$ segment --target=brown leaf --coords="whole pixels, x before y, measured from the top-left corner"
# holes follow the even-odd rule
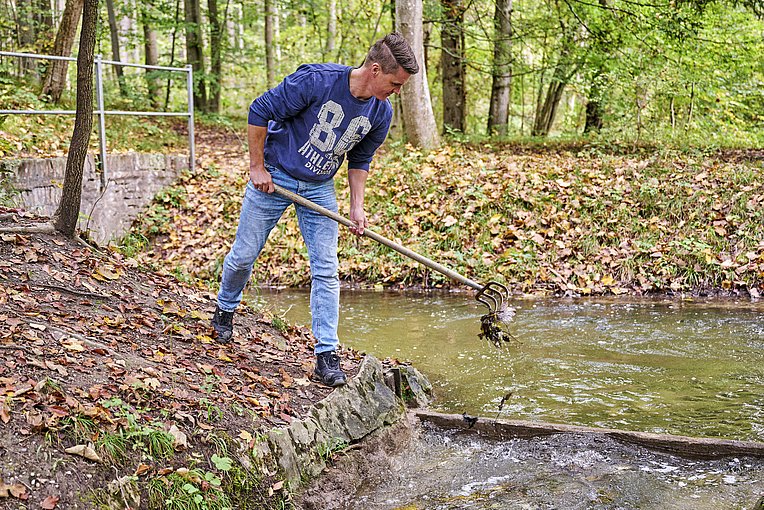
[[[7,424],[10,420],[10,410],[7,404],[3,401],[4,402],[0,402],[0,419],[3,423]]]
[[[60,499],[60,496],[47,496],[40,504],[41,508],[48,510],[55,509]]]
[[[78,445],[65,449],[65,452],[70,454],[77,455],[96,462],[101,462],[101,459],[92,447],[88,445]]]
[[[0,498],[7,498],[11,496],[20,499],[24,500],[28,498],[25,485],[19,484],[14,484],[8,485],[3,482],[0,477]]]

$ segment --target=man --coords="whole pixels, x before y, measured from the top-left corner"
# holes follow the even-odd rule
[[[254,100],[250,107],[248,122],[250,177],[245,193],[235,241],[224,262],[221,285],[212,323],[218,342],[229,343],[233,332],[233,315],[257,258],[269,234],[292,201],[273,193],[277,184],[334,212],[338,211],[333,178],[347,156],[350,193],[350,219],[355,224],[354,233],[360,236],[368,225],[364,209],[365,185],[372,157],[387,135],[393,110],[387,98],[397,92],[419,68],[411,47],[399,33],[392,33],[377,41],[369,51],[362,66],[357,68],[333,64],[304,64],[275,87]],[[336,222],[299,204],[295,204],[300,229],[308,250],[311,274],[311,297],[312,331],[317,341],[314,377],[332,388],[345,384],[346,378],[336,352],[338,347],[339,289],[337,248],[338,226]]]

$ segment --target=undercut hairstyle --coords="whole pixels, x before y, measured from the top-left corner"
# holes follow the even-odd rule
[[[400,66],[408,73],[412,75],[419,72],[419,66],[413,51],[411,47],[401,34],[397,32],[393,32],[380,39],[372,46],[367,55],[363,65],[368,66],[375,62],[379,64],[381,69],[384,74],[394,74]]]

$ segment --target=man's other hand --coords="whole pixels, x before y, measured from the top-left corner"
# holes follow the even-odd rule
[[[255,188],[260,191],[268,193],[273,193],[275,189],[270,173],[261,165],[259,166],[254,166],[250,168],[250,180]]]
[[[368,222],[363,208],[351,208],[350,213],[350,219],[355,225],[355,227],[350,227],[351,232],[357,235],[363,235],[364,229],[368,226]]]

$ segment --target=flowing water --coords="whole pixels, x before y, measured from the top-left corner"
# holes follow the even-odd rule
[[[433,382],[436,399],[431,408],[445,412],[694,436],[764,441],[764,302],[610,299],[553,300],[526,300],[513,303],[518,310],[510,329],[516,339],[500,350],[478,336],[483,307],[466,294],[407,294],[345,291],[342,295],[340,338],[344,344],[376,356],[409,360]],[[521,508],[534,509],[750,509],[764,490],[764,460],[744,459],[697,462],[618,444],[609,439],[570,435],[496,443],[427,429],[394,461],[399,468],[370,483],[355,498],[359,509],[394,509]],[[262,290],[263,305],[293,322],[310,325],[307,292]]]
[[[764,303],[717,301],[640,300],[540,300],[516,302],[517,314],[509,329],[517,339],[500,350],[478,337],[480,316],[486,310],[467,295],[425,295],[345,291],[342,295],[340,338],[344,344],[381,358],[392,357],[410,361],[428,377],[435,387],[436,399],[432,408],[446,412],[625,429],[640,431],[764,441]],[[303,291],[263,291],[265,305],[295,322],[310,325],[307,293]]]

